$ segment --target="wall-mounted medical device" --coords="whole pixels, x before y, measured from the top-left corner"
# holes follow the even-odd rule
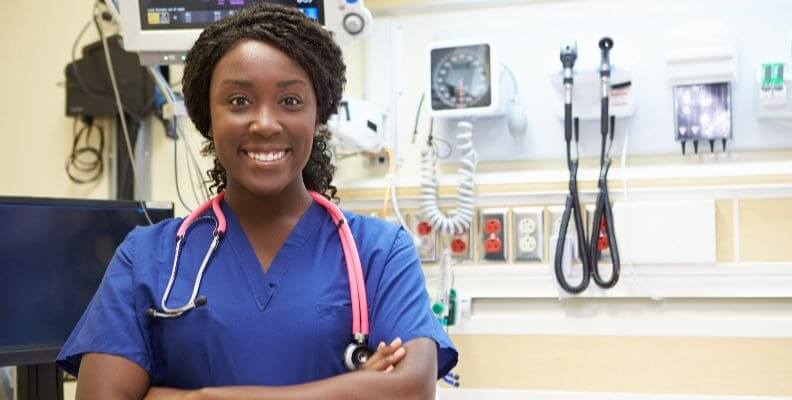
[[[431,115],[443,118],[488,116],[502,114],[501,85],[500,75],[498,71],[495,51],[491,43],[482,41],[466,42],[438,42],[430,46],[428,53],[429,77],[426,91],[430,96],[428,107]]]
[[[792,82],[792,63],[776,61],[762,63],[759,67],[757,72],[758,94],[758,101],[759,105],[758,114],[759,118],[778,119],[792,119],[792,101],[790,101],[788,89]]]
[[[365,36],[370,30],[373,18],[371,13],[364,5],[363,0],[168,0],[116,0],[121,26],[125,50],[139,52],[142,65],[175,64],[183,63],[186,52],[192,45],[204,28],[211,23],[233,14],[245,6],[257,2],[265,2],[281,4],[296,7],[334,33],[335,37],[340,45]]]
[[[578,192],[577,175],[579,164],[579,118],[574,118],[573,97],[575,82],[575,66],[578,56],[578,47],[575,41],[569,40],[562,43],[559,56],[561,63],[561,70],[557,77],[564,89],[564,140],[566,144],[566,158],[569,175],[569,192],[564,210],[561,216],[554,252],[553,266],[556,279],[560,289],[567,293],[578,294],[586,290],[592,278],[597,286],[603,289],[615,287],[620,275],[620,260],[616,240],[615,227],[608,190],[608,172],[611,164],[610,151],[614,138],[616,118],[611,109],[611,100],[613,68],[611,61],[611,52],[614,46],[614,40],[607,36],[600,39],[597,46],[600,51],[600,61],[596,70],[599,83],[598,95],[601,139],[600,168],[598,183],[598,193],[593,213],[593,222],[590,235],[586,231]],[[568,280],[571,264],[572,249],[576,249],[578,258],[581,262],[581,281],[574,285]],[[600,272],[599,264],[605,253],[609,253],[612,265],[610,277],[604,279]],[[570,226],[574,226],[574,236],[570,230]]]
[[[700,24],[674,29],[667,35],[666,66],[669,84],[672,88],[674,139],[681,143],[683,155],[686,151],[686,142],[692,142],[694,150],[697,154],[699,142],[708,142],[711,151],[715,150],[715,141],[721,141],[724,152],[726,148],[726,141],[733,136],[731,89],[732,82],[736,81],[737,75],[736,53],[731,32],[725,26],[717,24]]]
[[[569,78],[574,80],[571,96],[575,106],[572,112],[572,117],[582,121],[590,121],[601,120],[602,98],[602,84],[600,50],[595,42],[584,42],[578,49],[575,43],[576,68],[564,71],[554,68],[549,75],[549,81],[556,95],[554,109],[559,119],[566,120],[565,111],[566,98],[568,89],[563,79],[559,79],[559,74],[568,73],[573,74]],[[625,118],[634,115],[636,109],[635,94],[633,75],[626,63],[622,62],[610,64],[608,85],[609,85],[608,107],[610,115],[616,118]]]
[[[353,152],[366,152],[375,153],[381,151],[385,144],[385,123],[386,115],[382,109],[372,102],[350,98],[345,98],[340,102],[338,112],[329,118],[327,126],[332,135],[331,139],[338,150]]]
[[[694,152],[698,151],[698,142],[710,142],[710,151],[714,151],[714,142],[720,141],[725,151],[725,143],[732,135],[731,95],[729,83],[706,83],[708,84],[678,85],[673,87],[675,139],[682,143],[684,154],[686,142],[692,141],[694,145]]]

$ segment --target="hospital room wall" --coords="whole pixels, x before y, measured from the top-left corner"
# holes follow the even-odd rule
[[[642,394],[696,394],[720,396],[792,396],[792,370],[787,362],[792,352],[792,340],[787,337],[739,337],[728,330],[711,336],[681,335],[596,335],[568,333],[555,335],[487,334],[460,334],[453,337],[461,352],[462,389],[552,390],[572,393],[615,392]],[[630,24],[650,23],[653,19],[639,10],[648,3],[683,14],[688,21],[713,15],[684,12],[691,2],[547,1],[523,1],[369,0],[365,3],[374,11],[375,19],[395,21],[404,27],[402,43],[404,53],[399,61],[402,83],[398,106],[402,113],[399,117],[400,182],[410,182],[411,187],[399,189],[409,197],[417,192],[419,150],[410,143],[415,110],[422,86],[425,45],[431,41],[435,30],[472,30],[504,24],[497,29],[506,31],[510,25],[529,31],[520,17],[535,14],[534,6],[543,8],[542,13],[571,11],[577,21],[585,21],[589,10],[599,7],[592,15],[613,12],[621,18],[615,25],[623,31]],[[781,198],[718,201],[717,208],[717,262],[735,262],[735,254],[743,261],[792,263],[792,250],[782,239],[792,227],[792,198]],[[647,124],[630,132],[654,137],[660,147],[673,145],[673,151],[627,156],[631,165],[678,165],[694,167],[709,163],[726,165],[737,161],[769,159],[790,160],[790,153],[778,153],[775,148],[760,148],[762,143],[747,143],[749,138],[776,140],[790,148],[790,138],[780,125],[746,120],[755,112],[753,100],[741,99],[744,126],[735,135],[745,134],[740,145],[755,148],[731,153],[728,158],[700,157],[681,157],[671,135],[661,131],[665,124]],[[385,169],[359,168],[365,161],[350,159],[342,163],[339,177],[343,183],[356,184],[369,178],[370,197],[377,197],[376,183],[385,173]],[[558,157],[495,163],[483,166],[487,171],[561,170],[563,152],[559,149]],[[712,314],[703,313],[702,323],[719,313],[730,313],[721,304],[732,304],[732,299],[692,299],[678,311],[664,313],[670,324],[683,323],[685,313],[712,307]],[[668,83],[658,75],[650,76],[651,82],[639,82],[645,91],[659,95],[650,105],[639,104],[639,113],[661,119],[671,110],[662,103]],[[533,63],[512,65],[523,78],[539,64],[549,64],[530,52],[533,41],[557,40],[543,36],[514,34],[526,41],[524,55],[533,54]],[[788,3],[769,1],[756,4],[726,2],[722,5],[746,14],[761,10],[788,10]],[[540,146],[561,129],[560,121],[553,125],[547,116],[539,116],[543,124],[537,129],[529,110],[529,135],[541,135]],[[741,52],[739,76],[741,89],[749,87],[752,73],[751,63],[761,61],[748,56],[760,52],[757,47]],[[663,48],[648,48],[656,68],[664,68]],[[540,104],[537,93],[530,93],[538,86],[520,85],[527,90],[528,104]],[[789,186],[790,176],[767,178],[767,184]],[[725,176],[715,178],[725,187],[738,185],[738,180]],[[359,191],[342,189],[342,198],[359,198]],[[753,307],[751,299],[733,299],[738,307]],[[524,189],[501,187],[494,189],[501,195]],[[628,299],[609,299],[616,306],[634,304]],[[749,45],[750,32],[740,36],[740,46]],[[692,181],[681,186],[681,193],[701,183]],[[740,24],[731,28],[750,31],[752,25]],[[788,299],[778,299],[776,306],[789,307]],[[580,46],[596,38],[577,37]],[[663,302],[648,302],[650,308],[664,307]],[[612,58],[616,61],[619,45],[617,41]],[[778,56],[789,58],[789,47]],[[646,182],[646,188],[650,188],[662,182]],[[778,37],[768,42],[779,44],[783,39]],[[445,187],[444,193],[453,193],[453,187]],[[481,197],[487,197],[487,191],[478,190]],[[783,37],[791,26],[783,26]],[[508,53],[511,59],[520,58],[514,53]],[[563,188],[563,182],[552,182],[556,186]],[[569,322],[573,325],[575,317],[569,314]],[[550,61],[558,64],[557,53]],[[600,25],[592,30],[605,32]],[[496,304],[498,299],[484,299]],[[760,20],[745,18],[758,24]]]

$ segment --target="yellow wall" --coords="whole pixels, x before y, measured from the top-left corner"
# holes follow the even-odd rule
[[[792,246],[790,246],[790,238],[792,238],[792,202],[788,199],[750,199],[740,201],[739,206],[740,256],[742,260],[763,262],[788,261],[792,258]]]
[[[94,185],[78,186],[71,184],[64,171],[65,160],[71,148],[72,123],[64,117],[64,68],[69,60],[72,42],[84,24],[89,20],[92,2],[88,0],[70,0],[66,1],[0,1],[0,52],[3,60],[0,64],[0,120],[2,124],[0,131],[0,195],[61,196],[103,198],[107,197],[106,179]],[[94,32],[90,30],[85,43],[96,38]]]
[[[457,372],[462,376],[462,388],[489,388],[574,391],[579,392],[612,392],[767,396],[792,396],[792,339],[669,337],[557,336],[513,336],[471,335],[453,337],[454,342],[459,346],[462,362]]]

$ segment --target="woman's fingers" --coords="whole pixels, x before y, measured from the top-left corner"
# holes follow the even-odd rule
[[[361,370],[380,371],[385,371],[403,359],[404,355],[406,352],[402,346],[401,338],[397,338],[388,345],[382,342],[378,344],[376,351],[362,367]]]
[[[387,357],[387,364],[390,366],[394,366],[398,364],[404,357],[406,353],[406,350],[402,347],[401,347],[397,349],[397,350]]]

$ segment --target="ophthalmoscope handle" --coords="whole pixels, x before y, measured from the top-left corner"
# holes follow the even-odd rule
[[[609,53],[612,48],[614,43],[612,39],[608,37],[603,37],[599,42],[599,47],[601,51],[600,75],[609,77],[610,73],[611,67],[609,59]]]
[[[612,39],[608,37],[604,37],[599,42],[599,47],[601,52],[600,76],[602,81],[601,100],[601,133],[604,138],[609,133],[609,94],[610,84],[609,82],[611,69],[611,65],[609,59],[609,54],[614,44]]]

